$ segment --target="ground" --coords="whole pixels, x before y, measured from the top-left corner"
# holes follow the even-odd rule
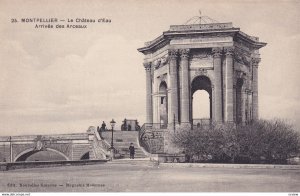
[[[299,183],[300,185],[300,169],[253,169],[231,168],[174,168],[166,166],[160,166],[154,163],[130,161],[118,162],[84,166],[70,166],[46,168],[42,168],[22,169],[6,171],[1,171],[0,176],[0,192],[100,192],[104,192],[108,191],[113,192],[125,191],[142,192],[146,191],[153,192],[178,192],[176,191],[193,192],[300,192]]]

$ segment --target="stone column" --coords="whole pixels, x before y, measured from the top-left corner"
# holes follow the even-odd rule
[[[215,113],[216,109],[215,107],[216,105],[216,97],[215,88],[213,84],[212,87],[212,91],[210,96],[211,108],[210,115],[212,122],[216,121],[215,118],[216,120],[215,114],[216,116],[216,111]]]
[[[211,120],[218,122],[222,122],[222,73],[221,54],[221,48],[214,48],[212,49],[213,57],[213,62],[215,77],[215,81],[214,88],[215,86],[214,93],[215,96],[214,101],[215,101],[214,106],[214,111],[212,111],[213,115],[213,119]]]
[[[146,72],[146,123],[153,123],[153,113],[152,96],[152,87],[151,70],[151,62],[145,62],[144,65]]]
[[[233,82],[233,121],[236,122],[237,122],[238,119],[237,118],[238,113],[240,112],[238,112],[237,101],[238,103],[237,96],[237,87],[235,79]]]
[[[248,102],[247,108],[248,114],[248,120],[249,122],[252,121],[252,91],[248,90],[247,94],[248,98],[247,96]]]
[[[226,80],[225,78],[226,84],[226,92],[225,96],[226,98],[225,117],[225,121],[228,122],[233,122],[233,82],[233,47],[227,47],[226,49],[225,47],[226,60],[225,58],[226,70],[226,75],[225,73]]]
[[[242,120],[242,124],[245,124],[246,122],[246,112],[245,114],[246,109],[246,105],[247,93],[245,88],[242,88],[241,91],[241,115],[242,119],[240,120]]]
[[[181,123],[188,123],[190,118],[189,115],[189,107],[190,103],[189,96],[190,92],[189,83],[189,68],[188,61],[189,53],[189,49],[184,49],[180,51],[181,57],[181,64],[182,76],[181,81],[182,79],[181,94]]]
[[[169,65],[170,85],[170,107],[171,105],[170,111],[168,114],[168,123],[173,125],[174,121],[174,115],[175,117],[175,123],[178,123],[178,79],[177,74],[178,76],[177,69],[177,50],[169,50],[169,56],[170,60]]]
[[[260,61],[260,58],[253,58],[252,61],[252,72],[253,76],[252,87],[253,94],[252,95],[252,106],[253,114],[252,112],[253,118],[253,120],[258,120],[259,116],[258,111],[258,79],[258,65]]]

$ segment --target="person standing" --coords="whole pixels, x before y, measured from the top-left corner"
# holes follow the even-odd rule
[[[106,131],[106,125],[104,121],[103,122],[101,126],[101,131],[103,131],[101,132]]]
[[[130,159],[134,159],[135,149],[134,145],[132,144],[134,143],[131,143],[129,148],[130,154]]]

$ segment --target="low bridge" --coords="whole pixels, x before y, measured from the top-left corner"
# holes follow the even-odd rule
[[[94,127],[90,127],[86,133],[61,134],[49,135],[34,135],[14,136],[0,137],[0,162],[9,162],[32,161],[42,161],[54,159],[57,160],[61,160],[72,161],[88,159],[106,159],[108,155],[109,144],[103,140],[101,138],[97,132]],[[44,160],[39,160],[44,158]]]

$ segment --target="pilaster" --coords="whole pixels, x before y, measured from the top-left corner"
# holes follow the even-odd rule
[[[259,118],[258,107],[259,107],[258,102],[258,65],[260,61],[260,58],[253,58],[252,61],[252,75],[253,73],[252,88],[253,93],[252,96],[252,106],[253,114],[252,112],[253,118],[253,120],[257,120]]]
[[[221,53],[222,52],[221,48],[214,48],[212,49],[213,57],[213,64],[215,77],[215,81],[214,88],[215,86],[214,93],[214,110],[211,112],[213,113],[213,117],[212,119],[217,122],[221,122],[223,121],[222,112],[222,72]]]
[[[171,107],[169,112],[168,113],[168,123],[172,126],[174,122],[174,119],[176,124],[178,123],[178,86],[177,81],[178,83],[178,74],[177,70],[178,70],[177,62],[178,54],[178,50],[176,50],[172,49],[174,50],[169,50],[169,56],[170,60],[169,65],[170,85],[170,100],[171,104],[170,105]]]
[[[145,62],[144,65],[146,72],[146,123],[153,123],[153,110],[152,89],[152,84],[151,67],[151,62]]]
[[[233,54],[234,48],[232,47],[225,47],[224,50],[226,56],[225,60],[226,70],[225,78],[226,76],[226,95],[225,93],[226,98],[225,117],[225,121],[228,122],[233,122],[234,118],[233,120]]]
[[[181,51],[180,49],[181,61],[181,76],[182,74],[181,87],[181,123],[188,123],[190,118],[189,115],[189,108],[190,102],[189,96],[190,92],[189,81],[189,68],[188,63],[189,59],[189,54],[190,50],[188,49],[182,49]]]

